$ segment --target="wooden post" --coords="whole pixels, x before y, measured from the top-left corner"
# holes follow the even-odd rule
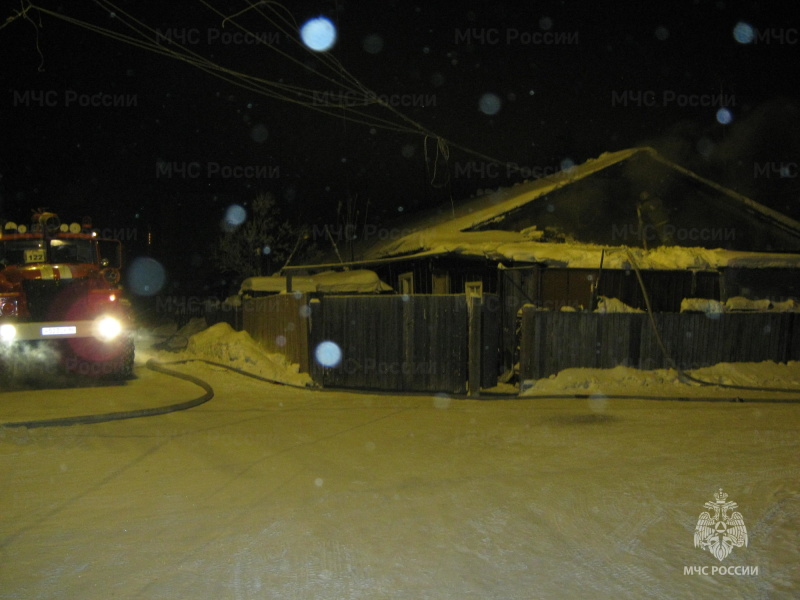
[[[409,295],[406,299],[402,300],[402,329],[401,336],[402,351],[401,355],[402,361],[401,368],[403,391],[413,389],[412,383],[416,369],[414,368],[416,359],[415,352],[416,337],[414,317],[415,319],[415,303],[417,299],[414,295]]]
[[[482,315],[481,296],[473,296],[467,295],[468,309],[468,394],[472,397],[477,397],[480,395],[481,373],[481,353],[482,347],[481,343]]]
[[[324,387],[324,367],[320,365],[316,359],[315,354],[317,346],[323,339],[323,304],[320,299],[314,298],[309,303],[310,313],[308,319],[305,353],[306,352],[308,367],[308,372],[315,383],[321,387]]]

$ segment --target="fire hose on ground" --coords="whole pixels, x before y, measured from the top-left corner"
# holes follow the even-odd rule
[[[204,393],[192,399],[164,406],[124,411],[48,419],[1,423],[0,428],[37,428],[87,425],[138,418],[158,416],[190,409],[206,403],[214,397],[214,391],[210,384],[200,378],[168,368],[164,363],[151,359],[144,365],[151,370],[169,376],[191,382],[201,388]],[[777,399],[773,398],[745,398],[737,396],[716,397],[712,396],[646,396],[639,394],[617,394],[583,393],[581,394],[546,394],[521,396],[525,399],[538,400],[552,399],[605,400],[617,399],[622,400],[630,399],[672,401],[763,403],[800,403],[800,398]],[[271,384],[311,391],[332,391],[328,388],[324,389],[297,385],[271,379],[220,363],[198,358],[174,361],[165,364],[172,365],[199,362],[222,368],[238,374]],[[798,389],[734,385],[701,381],[680,372],[689,380],[705,386],[754,391],[781,393],[798,393]],[[479,400],[521,398],[514,394],[502,394],[482,393]],[[396,395],[392,393],[376,393],[380,395]],[[347,390],[351,393],[361,393],[356,390]],[[375,390],[364,393],[376,394]],[[415,395],[428,395],[425,393],[416,393]]]
[[[163,415],[196,407],[209,401],[214,397],[214,390],[208,383],[199,378],[165,367],[157,361],[151,359],[146,364],[147,368],[157,372],[193,383],[203,389],[204,393],[190,400],[163,406],[125,411],[58,418],[4,423],[0,427],[31,428],[56,427],[63,426],[84,425]]]

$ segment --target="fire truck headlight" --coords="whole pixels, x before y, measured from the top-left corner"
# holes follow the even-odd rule
[[[95,324],[98,337],[107,341],[112,340],[119,336],[122,331],[122,324],[115,317],[106,316],[98,319]]]
[[[16,327],[11,324],[4,324],[0,326],[0,342],[11,343],[16,336]]]

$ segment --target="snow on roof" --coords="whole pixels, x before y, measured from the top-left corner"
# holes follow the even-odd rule
[[[580,268],[597,268],[604,252],[604,268],[631,268],[628,247],[573,242],[563,243],[537,241],[539,232],[490,229],[492,222],[540,197],[629,158],[638,153],[643,153],[703,185],[709,186],[735,203],[746,208],[774,226],[800,234],[800,224],[787,217],[664,159],[653,148],[641,147],[606,154],[551,176],[501,189],[460,206],[450,214],[439,214],[418,223],[416,227],[405,229],[405,235],[378,242],[365,252],[362,260],[351,264],[365,264],[383,259],[403,257],[409,259],[425,256],[453,254],[522,263],[541,263],[553,266]],[[645,269],[713,269],[722,267],[800,267],[800,254],[785,254],[715,249],[693,246],[660,246],[653,249],[629,248],[638,266]],[[474,231],[480,225],[483,231]]]
[[[367,253],[371,257],[382,257],[422,250],[425,245],[424,241],[416,248],[408,249],[409,245],[414,243],[407,239],[421,235],[430,237],[433,231],[444,233],[447,232],[461,236],[463,231],[507,213],[539,197],[626,159],[642,150],[641,147],[610,153],[605,153],[580,165],[571,167],[544,178],[524,182],[508,188],[501,188],[455,207],[452,213],[444,214],[440,213],[434,216],[416,223],[416,227],[409,227],[407,235],[372,246]],[[497,231],[493,234],[509,233]],[[520,239],[515,234],[512,239]]]
[[[503,242],[501,234],[510,232],[467,232],[468,238],[426,237],[422,247],[426,249],[387,259],[370,259],[339,264],[329,264],[288,267],[286,271],[304,269],[346,267],[361,265],[378,265],[386,262],[409,261],[439,256],[456,255],[469,258],[480,258],[502,262],[507,261],[524,264],[536,263],[554,267],[586,268],[597,269],[602,261],[603,268],[631,270],[634,266],[630,259],[631,255],[639,269],[664,270],[714,270],[720,268],[800,268],[800,254],[786,254],[750,252],[692,247],[662,247],[646,250],[640,248],[612,247],[590,244],[568,243],[547,243],[527,241]]]
[[[291,276],[291,290],[303,292],[351,293],[376,293],[392,291],[392,288],[380,280],[378,276],[374,271],[361,269],[346,271],[327,271],[313,275],[305,276]],[[240,293],[251,292],[287,292],[287,276],[274,275],[262,277],[251,277],[244,280],[240,289]]]

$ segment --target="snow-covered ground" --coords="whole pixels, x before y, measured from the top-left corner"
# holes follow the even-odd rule
[[[264,383],[200,361],[174,367],[208,381],[217,393],[211,401],[190,410],[156,417],[60,428],[0,428],[0,470],[4,491],[0,499],[0,598],[215,598],[338,599],[723,598],[795,598],[799,580],[800,487],[797,403],[674,402],[614,397],[618,394],[639,395],[709,393],[706,388],[683,383],[670,371],[642,373],[620,367],[606,371],[571,370],[533,384],[526,394],[590,394],[590,398],[473,400],[436,395],[401,396],[303,389]],[[146,369],[141,360],[202,356],[295,381],[296,370],[251,348],[247,339],[215,325],[178,355],[146,349],[148,336],[140,336],[138,377],[122,386],[16,391],[0,395],[0,422],[57,416],[80,405],[97,410],[136,403],[174,403],[203,391],[191,384]],[[695,524],[720,487],[737,503],[748,532],[748,543],[720,561],[693,543]],[[717,366],[694,374],[769,387],[798,387],[798,365]]]

